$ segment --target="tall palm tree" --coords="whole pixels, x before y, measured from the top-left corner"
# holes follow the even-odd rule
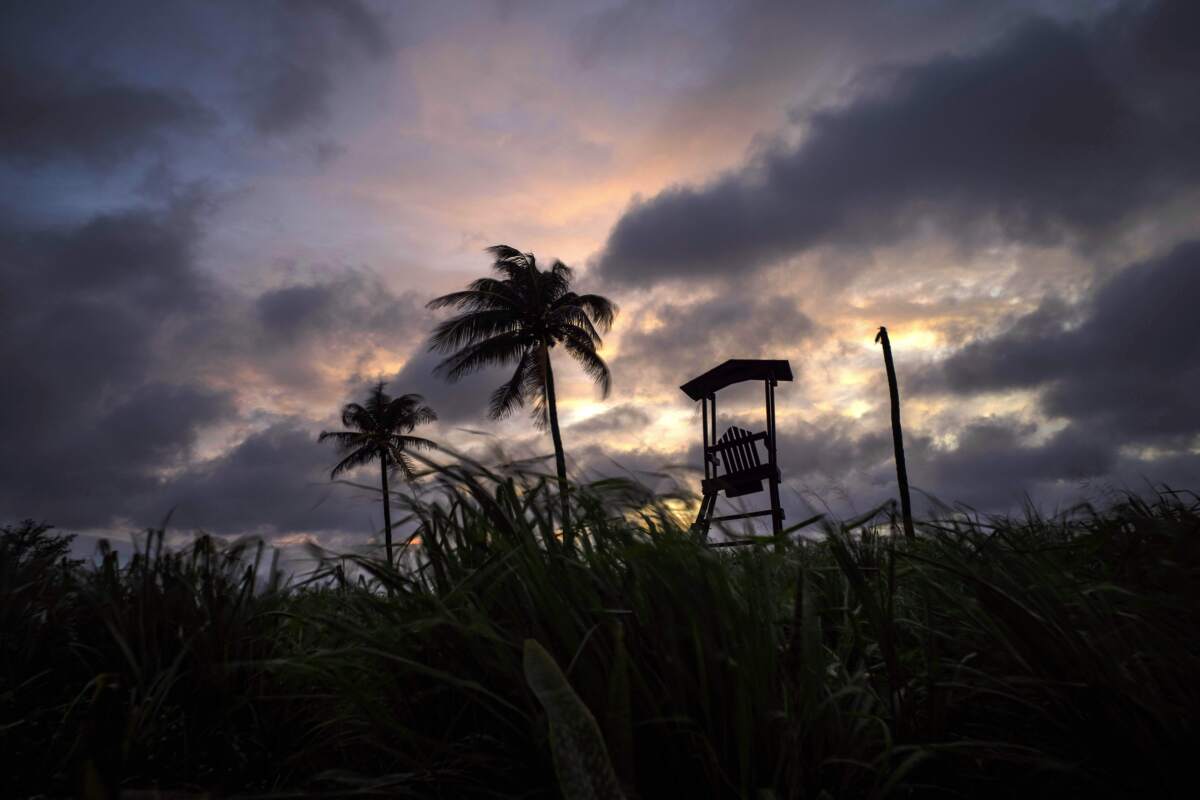
[[[618,308],[609,299],[593,294],[576,294],[569,289],[573,271],[557,259],[543,272],[532,253],[523,253],[505,244],[488,248],[498,277],[483,277],[472,282],[466,290],[438,297],[427,305],[432,309],[451,307],[464,312],[439,324],[432,335],[431,350],[452,354],[440,363],[437,370],[451,382],[484,367],[516,364],[510,379],[491,394],[489,412],[492,419],[501,419],[531,401],[534,420],[539,427],[549,427],[553,440],[565,541],[571,542],[566,466],[556,406],[556,395],[550,350],[560,343],[607,396],[611,382],[610,370],[596,351],[603,346],[600,333],[609,331]]]
[[[390,513],[389,472],[398,471],[405,480],[410,481],[414,478],[413,464],[406,451],[436,449],[437,445],[428,439],[410,435],[417,426],[435,421],[437,414],[423,402],[421,395],[407,394],[393,398],[384,391],[385,383],[381,381],[373,386],[365,404],[349,403],[342,409],[342,423],[348,430],[321,432],[317,441],[333,440],[344,457],[331,471],[331,478],[378,459],[380,464],[384,520],[386,559],[390,567],[393,563],[392,529]]]
[[[915,538],[903,441],[900,412],[900,401],[897,381],[890,341],[886,327],[881,326],[875,339],[875,343],[881,343],[889,387],[894,450],[902,512],[903,525],[906,538],[911,540]]]

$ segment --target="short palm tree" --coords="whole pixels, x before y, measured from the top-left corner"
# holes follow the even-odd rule
[[[501,419],[531,401],[536,425],[550,428],[554,447],[564,533],[567,543],[571,540],[566,466],[557,412],[556,397],[550,350],[560,343],[607,396],[611,382],[610,370],[596,351],[602,347],[601,333],[609,331],[617,311],[615,304],[603,296],[571,292],[572,269],[556,259],[546,271],[539,268],[533,253],[523,253],[504,244],[487,248],[498,276],[477,279],[465,290],[438,297],[427,305],[432,309],[452,307],[464,312],[439,324],[432,335],[431,350],[452,354],[440,363],[437,370],[451,382],[484,367],[515,365],[511,378],[491,394],[489,412],[492,419]]]
[[[317,441],[334,440],[344,458],[331,470],[331,478],[378,459],[380,464],[384,520],[386,558],[390,567],[393,563],[392,533],[388,476],[390,472],[397,471],[408,482],[414,478],[413,463],[406,451],[435,449],[438,445],[427,439],[410,435],[417,426],[435,421],[437,414],[423,402],[421,395],[407,394],[393,398],[384,391],[385,383],[379,382],[373,386],[365,404],[349,403],[342,409],[342,423],[348,430],[321,432]]]

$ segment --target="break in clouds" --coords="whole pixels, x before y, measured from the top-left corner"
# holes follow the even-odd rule
[[[224,533],[315,534],[330,543],[357,541],[378,526],[369,498],[327,481],[332,456],[315,437],[372,378],[424,396],[442,417],[432,437],[480,453],[497,442],[461,430],[490,430],[514,453],[549,451],[523,414],[498,427],[485,419],[487,396],[504,374],[483,373],[452,386],[435,378],[425,339],[436,318],[423,304],[485,270],[484,246],[500,242],[573,261],[586,288],[611,296],[623,309],[606,347],[615,393],[603,407],[587,382],[564,375],[564,437],[575,469],[586,474],[698,464],[697,421],[676,386],[727,357],[788,357],[799,380],[780,390],[780,448],[789,514],[811,507],[865,507],[893,491],[885,396],[873,329],[887,323],[896,337],[913,485],[941,499],[1007,509],[1026,492],[1051,505],[1156,480],[1196,485],[1200,356],[1192,307],[1200,289],[1200,8],[1191,2],[1110,2],[1066,17],[1052,2],[953,12],[954,26],[923,26],[924,8],[842,12],[805,48],[770,47],[769,29],[803,32],[804,4],[757,9],[761,27],[705,6],[683,30],[691,47],[661,46],[655,61],[622,50],[680,26],[669,8],[542,13],[527,7],[409,9],[366,3],[26,4],[6,9],[0,35],[0,170],[8,190],[0,201],[0,442],[0,518],[36,517],[73,530],[131,531],[172,518],[175,525]],[[554,74],[551,87],[507,94],[499,107],[472,86]],[[519,59],[486,33],[488,25],[537,32]],[[729,410],[753,422],[754,399]]]

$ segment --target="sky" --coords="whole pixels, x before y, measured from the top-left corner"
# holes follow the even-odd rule
[[[788,358],[797,379],[777,389],[783,499],[791,520],[813,509],[847,515],[895,495],[887,387],[875,330],[888,326],[899,373],[910,478],[919,512],[936,500],[1004,512],[1030,499],[1047,512],[1156,484],[1200,488],[1200,61],[1200,3],[902,0],[891,2],[292,2],[4,3],[0,16],[0,521],[40,518],[68,530],[119,537],[169,519],[174,530],[259,535],[284,548],[307,540],[349,550],[380,527],[379,498],[327,480],[337,453],[315,439],[372,380],[424,396],[441,420],[418,433],[482,457],[546,455],[551,443],[524,415],[490,422],[485,399],[503,376],[486,372],[450,386],[434,376],[427,334],[441,317],[424,304],[489,271],[486,246],[503,243],[572,265],[579,289],[608,295],[621,310],[602,350],[614,377],[607,399],[567,360],[556,360],[564,441],[572,470],[583,477],[630,469],[657,486],[664,468],[692,481],[700,464],[700,413],[677,386],[728,358]],[[723,423],[762,427],[760,387],[747,387],[722,400]]]

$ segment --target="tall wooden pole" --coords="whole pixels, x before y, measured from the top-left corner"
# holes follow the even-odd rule
[[[881,326],[875,339],[876,343],[881,343],[889,387],[891,411],[891,419],[895,457],[905,536],[910,540],[915,539],[912,517],[911,504],[903,443],[898,386],[890,343],[886,327]]]

